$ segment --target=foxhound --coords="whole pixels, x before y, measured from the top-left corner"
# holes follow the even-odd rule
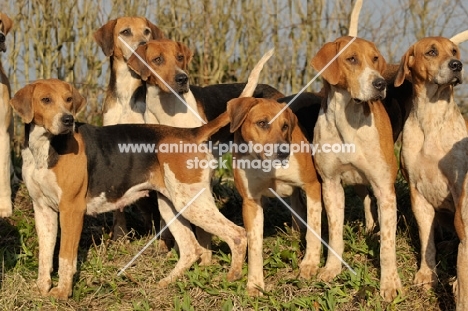
[[[256,296],[261,295],[264,289],[262,248],[263,232],[263,212],[261,204],[262,196],[271,197],[278,196],[291,196],[296,188],[304,189],[307,199],[307,221],[309,229],[306,235],[307,248],[305,256],[300,266],[301,276],[309,278],[317,271],[320,261],[320,239],[313,235],[312,229],[319,235],[321,228],[321,186],[317,177],[310,149],[306,148],[290,154],[291,146],[304,146],[309,144],[297,123],[297,118],[289,108],[282,112],[284,105],[270,99],[241,98],[231,101],[228,110],[231,120],[230,131],[234,133],[234,142],[238,149],[233,150],[233,161],[235,185],[243,199],[243,217],[248,239],[248,277],[247,290],[249,295]],[[241,145],[261,146],[256,150],[242,151]]]
[[[401,287],[401,282],[397,272],[395,243],[396,227],[396,202],[394,184],[396,177],[397,167],[393,149],[392,131],[389,119],[381,100],[386,94],[386,83],[382,76],[386,66],[386,62],[373,43],[357,38],[351,43],[352,37],[342,37],[323,46],[312,60],[312,66],[318,71],[324,69],[323,75],[326,98],[323,102],[314,131],[313,143],[319,146],[338,144],[355,144],[354,152],[315,153],[316,168],[322,179],[322,195],[328,219],[330,246],[340,257],[344,249],[343,237],[344,215],[344,194],[342,182],[349,184],[370,184],[377,199],[379,213],[381,245],[380,249],[381,271],[380,293],[385,300],[389,301],[396,297],[398,291]],[[333,279],[341,270],[341,263],[338,257],[328,251],[327,264],[318,273],[319,278],[326,281]],[[332,62],[330,61],[347,45],[349,46]]]
[[[145,88],[140,78],[133,73],[127,66],[127,61],[137,47],[144,44],[152,39],[164,38],[164,34],[159,28],[143,17],[121,17],[110,21],[100,28],[94,34],[94,39],[101,48],[105,55],[110,58],[110,77],[105,100],[103,107],[103,125],[109,125],[131,123],[144,123],[145,101]],[[130,49],[124,44],[126,43],[132,48]],[[121,41],[119,37],[125,41],[125,43]]]
[[[72,280],[77,267],[77,252],[85,214],[94,214],[120,209],[155,190],[159,192],[173,204],[174,211],[160,208],[161,216],[168,222],[187,205],[182,218],[176,218],[169,227],[180,248],[180,260],[168,276],[159,282],[159,286],[165,286],[174,280],[200,257],[202,250],[191,230],[188,221],[221,238],[230,246],[232,254],[232,265],[227,277],[229,281],[241,278],[247,242],[245,230],[235,225],[220,213],[209,190],[211,170],[199,168],[187,169],[183,164],[192,159],[209,160],[213,157],[210,152],[194,150],[188,153],[121,153],[118,145],[124,143],[153,143],[156,150],[163,144],[178,143],[201,145],[218,129],[230,123],[227,112],[209,123],[198,128],[175,128],[159,125],[133,124],[98,127],[76,123],[74,117],[85,105],[85,100],[72,85],[58,80],[50,79],[36,81],[19,90],[11,100],[11,105],[25,123],[26,142],[22,151],[23,163],[23,177],[33,202],[36,227],[39,243],[39,268],[37,284],[42,295],[48,295],[65,300],[72,294]],[[53,266],[53,256],[59,225],[61,232],[58,275],[58,286],[52,288],[51,273]],[[191,206],[187,204],[197,195]]]
[[[434,231],[437,213],[455,214],[455,226],[461,240],[458,257],[458,270],[463,277],[459,287],[463,294],[459,296],[461,308],[457,304],[457,310],[466,310],[468,306],[468,298],[466,270],[466,260],[460,257],[466,256],[466,232],[467,210],[463,198],[456,209],[462,191],[463,179],[468,169],[466,158],[467,145],[459,142],[467,137],[468,132],[465,121],[454,99],[453,92],[454,86],[462,82],[462,64],[457,44],[446,38],[440,37],[427,37],[412,45],[402,58],[395,85],[400,85],[406,79],[411,79],[413,87],[412,107],[403,129],[401,157],[402,166],[409,182],[412,209],[418,224],[421,247],[421,262],[420,267],[414,278],[414,283],[429,288],[437,283]]]
[[[11,188],[11,174],[10,170],[11,166],[10,141],[10,136],[13,130],[11,108],[9,104],[10,96],[10,87],[8,78],[0,61],[0,217],[9,217],[12,213]],[[5,52],[6,50],[5,38],[13,24],[12,20],[4,13],[0,13],[0,52]]]
[[[128,58],[132,55],[133,50],[152,39],[164,38],[163,32],[155,25],[143,17],[121,17],[108,22],[94,33],[94,39],[101,48],[106,57],[110,57],[110,76],[103,108],[103,125],[108,125],[132,123],[144,123],[144,115],[146,108],[146,89],[141,79],[137,76],[128,68],[127,63]],[[120,211],[115,211],[114,215],[113,238],[116,239],[124,235],[128,232],[124,213]],[[145,210],[154,208],[154,204],[146,201],[154,197],[152,195],[147,199],[142,199],[137,204],[139,208]],[[143,213],[145,217],[145,222],[150,226],[153,219],[146,214],[150,213]]]

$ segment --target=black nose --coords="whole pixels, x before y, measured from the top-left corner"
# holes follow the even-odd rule
[[[188,81],[188,76],[185,74],[177,74],[175,78],[176,83],[180,85],[186,85]]]
[[[62,116],[61,120],[63,124],[63,125],[68,126],[72,126],[74,122],[74,117],[71,115],[67,114],[63,116]]]
[[[451,60],[448,65],[451,70],[453,71],[457,71],[457,72],[461,71],[463,66],[461,62],[462,61],[456,60]]]
[[[0,33],[0,42],[3,42],[1,43],[5,42],[5,35],[2,33]]]
[[[377,89],[379,91],[384,91],[387,85],[387,84],[385,80],[381,78],[380,78],[373,80],[372,84],[376,90]]]
[[[281,146],[278,149],[277,154],[277,158],[281,160],[288,158],[290,154],[290,148],[289,144],[283,144],[285,143],[279,145]]]

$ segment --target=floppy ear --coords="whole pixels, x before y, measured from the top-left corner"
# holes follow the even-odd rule
[[[288,108],[284,110],[283,113],[285,113],[289,121],[289,124],[288,135],[290,142],[292,139],[292,133],[294,129],[294,127],[296,127],[298,122],[297,119],[296,115],[294,114],[290,108]]]
[[[111,20],[103,26],[96,31],[93,35],[94,38],[96,42],[101,48],[105,55],[106,56],[108,57],[113,55],[114,43],[113,33],[116,24],[116,20]]]
[[[72,85],[70,83],[71,88],[72,88],[73,108],[73,114],[77,114],[85,107],[87,102],[86,98],[82,96],[80,92]]]
[[[151,30],[152,35],[152,39],[161,39],[165,38],[165,36],[163,32],[157,26],[152,23],[147,19],[146,20],[148,26]]]
[[[33,119],[34,113],[32,104],[34,88],[35,88],[34,84],[29,84],[24,87],[18,91],[16,93],[12,99],[10,100],[10,104],[20,117],[25,124],[31,123]]]
[[[312,67],[316,70],[320,71],[328,65],[327,69],[322,73],[322,76],[329,84],[334,85],[338,84],[340,77],[340,72],[337,60],[336,59],[330,64],[329,64],[332,59],[337,55],[338,51],[338,46],[336,42],[329,42],[324,45],[313,58],[311,62]]]
[[[397,87],[403,84],[404,80],[411,77],[411,73],[410,69],[412,66],[414,62],[414,46],[411,46],[408,51],[404,54],[401,60],[400,65],[395,78],[394,85],[395,86]]]
[[[186,70],[189,63],[191,62],[193,55],[192,51],[183,43],[181,42],[177,42],[179,49],[182,53],[184,55],[183,70]]]
[[[5,36],[10,31],[13,25],[13,21],[5,14],[4,13],[0,13],[0,18],[3,25],[3,29]]]
[[[230,124],[230,132],[233,133],[240,127],[245,120],[250,109],[258,103],[257,99],[252,97],[244,97],[242,98],[237,98],[230,100],[227,104],[227,111],[231,121]]]
[[[138,47],[135,51],[130,57],[127,62],[128,67],[141,77],[142,80],[145,81],[150,77],[151,73],[149,69],[147,64],[143,63],[140,59],[140,58],[146,61],[146,56],[147,46],[146,44]]]

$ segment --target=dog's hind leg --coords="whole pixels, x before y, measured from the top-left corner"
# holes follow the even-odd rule
[[[179,260],[173,270],[164,278],[159,281],[158,286],[160,287],[164,287],[176,280],[176,278],[183,274],[188,268],[199,259],[203,252],[203,248],[198,243],[192,230],[189,222],[181,215],[176,217],[177,213],[171,201],[162,195],[158,194],[158,204],[160,213],[165,222],[169,224],[169,228],[176,241],[179,248],[180,255],[179,256]]]

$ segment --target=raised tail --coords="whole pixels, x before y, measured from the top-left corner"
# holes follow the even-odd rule
[[[362,6],[362,1],[364,0],[357,0],[353,8],[350,18],[350,22],[349,26],[348,35],[353,37],[357,37],[358,31],[358,24],[359,16]]]
[[[451,38],[450,39],[451,41],[457,45],[458,45],[463,42],[468,40],[468,30],[462,31],[464,32],[459,33]]]
[[[264,54],[257,64],[255,66],[251,72],[248,78],[248,81],[242,92],[239,97],[253,97],[254,92],[258,84],[259,77],[260,73],[263,68],[264,65],[269,59],[273,54],[274,50],[274,48],[272,48]]]
[[[255,66],[248,77],[248,81],[242,92],[239,97],[253,97],[254,92],[258,84],[259,76],[262,69],[264,65],[273,54],[274,50],[275,49],[271,49],[266,52]],[[197,134],[200,143],[207,140],[221,128],[227,125],[230,121],[229,115],[226,111],[216,118],[208,123],[203,125],[197,129]]]

